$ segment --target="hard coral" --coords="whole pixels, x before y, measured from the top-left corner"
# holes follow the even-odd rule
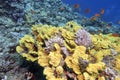
[[[75,41],[78,45],[82,45],[86,47],[88,47],[92,44],[92,40],[90,34],[86,31],[83,29],[79,29],[76,33],[76,37]]]
[[[118,72],[120,69],[119,65],[120,59],[119,61],[120,55],[120,48],[119,50],[120,44],[120,39],[119,37],[115,37],[115,38],[109,34],[107,35],[100,34],[98,35],[92,35],[90,34],[82,28],[81,27],[81,26],[76,23],[72,21],[66,24],[66,26],[62,27],[57,27],[49,25],[41,25],[43,24],[35,25],[32,28],[32,30],[33,36],[27,35],[22,38],[21,39],[19,42],[20,44],[16,49],[18,53],[21,53],[21,56],[25,57],[26,59],[32,61],[32,62],[37,61],[40,66],[44,67],[44,69],[43,73],[46,77],[47,80],[68,80],[72,79],[77,80],[96,80],[96,79],[100,80],[111,79],[110,76],[107,75],[106,70],[109,68],[107,67],[112,67],[114,71],[118,74]],[[114,58],[109,62],[115,64],[115,66],[111,65],[113,66],[108,65],[107,60],[111,59],[112,56]],[[118,75],[114,75],[114,78],[115,80],[119,78],[120,77],[115,77]],[[111,74],[110,70],[109,73]]]
[[[50,40],[45,41],[46,49],[50,51],[50,50],[54,50],[54,46],[52,46],[56,43],[60,45],[62,48],[64,45],[64,40],[59,36],[55,36],[55,37],[48,39]]]

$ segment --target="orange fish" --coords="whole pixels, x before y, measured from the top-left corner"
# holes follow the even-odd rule
[[[74,4],[73,8],[74,7],[76,9],[77,9],[81,6],[78,4]]]
[[[86,8],[84,12],[86,13],[90,13],[90,9],[87,8],[87,10]]]
[[[100,14],[104,14],[105,10],[104,12],[104,9],[101,9]]]
[[[102,16],[98,13],[94,15],[96,16],[94,17],[100,17]]]
[[[112,36],[117,37],[119,37],[119,34],[116,33],[112,33]]]

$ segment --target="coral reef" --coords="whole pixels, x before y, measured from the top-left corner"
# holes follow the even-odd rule
[[[74,10],[67,5],[65,4],[60,0],[10,0],[4,1],[6,0],[1,0],[0,3],[1,7],[0,12],[1,15],[6,16],[10,18],[16,23],[20,25],[29,24],[41,23],[45,24],[58,25],[63,25],[67,22],[71,20],[77,19],[76,20],[76,21],[82,18],[82,16],[80,16],[76,11],[74,14]]]
[[[10,64],[5,64],[9,62],[9,61],[4,60],[4,55],[10,56],[14,56],[11,54],[17,55],[17,53],[15,49],[19,42],[19,39],[25,35],[26,34],[30,34],[30,31],[31,25],[39,23],[55,25],[58,25],[63,26],[67,21],[77,19],[79,20],[82,16],[79,16],[78,13],[74,13],[72,9],[68,5],[64,4],[61,0],[0,0],[0,45],[0,63],[1,63],[0,67],[3,68],[7,68],[6,70],[7,70],[6,74],[12,74],[11,72],[11,68],[8,68]],[[15,64],[23,61],[19,60],[19,57],[17,57],[17,61],[16,59]],[[66,54],[67,52],[67,51],[65,47],[62,47],[62,48]],[[49,50],[48,46],[47,48],[46,46],[46,50]],[[15,67],[16,66],[12,66],[13,70]],[[4,73],[2,70],[1,74],[4,74]],[[9,79],[9,76],[11,75],[6,75]],[[20,71],[19,71],[20,73],[22,72]],[[16,73],[15,77],[17,75]],[[52,10],[52,14],[51,12]],[[2,77],[3,78],[4,75]],[[14,76],[13,74],[12,76]],[[14,79],[12,79],[10,78],[12,80]],[[1,78],[1,75],[0,76]]]
[[[32,30],[32,35],[26,35],[22,38],[19,40],[19,44],[16,48],[16,50],[21,56],[26,58],[26,60],[31,61],[35,63],[36,62],[41,66],[44,68],[43,74],[45,75],[47,80],[72,80],[70,79],[77,80],[119,80],[120,78],[120,72],[119,74],[120,68],[120,48],[119,50],[120,44],[120,37],[116,37],[111,34],[103,35],[105,34],[96,34],[94,35],[90,34],[82,28],[83,27],[79,25],[75,22],[72,21],[67,23],[66,24],[64,27],[57,27],[49,25],[45,25],[41,24],[37,25],[33,25]],[[110,64],[114,64],[115,65],[110,65]]]
[[[83,16],[82,16],[78,13],[73,8],[66,4],[65,4],[60,0],[0,0],[0,72],[0,79],[2,79],[19,80],[21,76],[24,76],[26,70],[19,70],[18,73],[15,73],[16,67],[21,66],[17,63],[22,63],[21,59],[18,58],[20,58],[15,49],[19,42],[19,39],[25,35],[26,34],[30,34],[31,30],[30,32],[31,25],[38,24],[38,23],[47,24],[46,27],[49,25],[53,25],[50,27],[54,27],[56,28],[51,29],[47,28],[46,29],[42,28],[43,32],[40,32],[39,37],[37,33],[42,30],[39,30],[35,28],[37,27],[32,28],[37,37],[29,36],[27,37],[31,37],[35,40],[35,43],[23,40],[26,42],[28,42],[23,45],[24,43],[25,42],[21,42],[22,47],[20,47],[19,51],[21,51],[22,50],[24,51],[20,53],[25,57],[30,57],[26,60],[32,60],[33,62],[27,65],[27,63],[29,62],[22,64],[27,66],[28,72],[30,72],[34,74],[35,75],[41,74],[43,72],[40,70],[38,71],[39,68],[36,68],[36,64],[34,69],[33,69],[34,59],[37,63],[37,56],[39,56],[39,63],[44,66],[45,65],[50,65],[53,64],[52,59],[52,55],[53,57],[55,55],[54,60],[58,56],[52,53],[49,57],[51,60],[48,64],[47,61],[48,56],[51,52],[56,50],[55,46],[59,45],[62,54],[63,59],[63,63],[60,64],[64,64],[64,60],[67,56],[71,56],[78,45],[80,46],[84,46],[85,42],[81,43],[82,42],[77,42],[82,37],[78,35],[77,36],[77,31],[79,35],[79,29],[81,32],[81,26],[74,22],[75,21],[82,25],[88,32],[85,33],[91,32],[89,33],[97,33],[102,32],[106,34],[107,33],[115,33],[120,34],[120,27],[112,24],[113,23],[107,23],[100,21],[102,20],[97,19],[94,21]],[[112,40],[112,36],[110,41],[112,41],[112,44],[108,45],[109,44],[105,45],[104,43],[104,47],[100,47],[101,44],[99,38],[100,35],[96,36],[95,35],[89,36],[94,37],[98,39],[98,43],[93,40],[95,42],[94,46],[92,46],[91,42],[90,40],[90,45],[88,39],[89,39],[91,38],[86,39],[84,39],[88,41],[86,48],[95,47],[95,51],[94,49],[89,50],[93,53],[96,53],[109,52],[111,51],[111,55],[101,55],[96,54],[94,59],[92,61],[96,60],[96,58],[99,58],[97,61],[103,60],[102,61],[108,66],[109,66],[112,71],[115,69],[110,67],[114,67],[114,64],[116,64],[116,67],[119,68],[119,60],[115,57],[119,58],[118,54],[119,50],[118,46],[116,42],[119,42],[115,39],[116,40]],[[85,67],[81,69],[81,72],[84,72],[89,62],[90,61],[86,60],[80,58],[79,61],[81,65],[80,66],[80,67]],[[113,35],[111,34],[105,36],[101,33],[102,37],[101,36],[102,42],[110,42],[109,41],[104,41],[103,37],[109,36]],[[62,29],[58,30],[55,26],[65,26],[64,29]],[[73,76],[70,71],[69,72],[68,70],[67,75],[72,78]],[[43,51],[48,55],[44,55],[39,51],[37,50],[41,50]],[[6,60],[4,59],[8,56],[10,56],[11,57]],[[36,52],[40,52],[41,58],[40,57]],[[49,33],[47,32],[51,32],[51,34],[49,35],[43,35]],[[108,50],[102,50],[105,46],[105,49],[108,48]],[[23,53],[30,53],[30,55],[27,55]],[[44,26],[46,25],[35,25],[38,26]],[[101,56],[102,58],[103,59],[100,58],[96,56]],[[66,27],[64,23],[68,22],[66,25]],[[16,59],[15,61],[13,58],[14,56]],[[12,60],[16,62],[13,64]],[[23,50],[23,46],[25,45],[24,50]],[[71,21],[72,19],[72,23],[67,21]],[[109,48],[113,48],[110,51]],[[30,69],[35,70],[36,71],[30,71],[32,70]],[[40,78],[41,80],[41,77],[37,78],[39,79]],[[31,45],[31,47],[28,46]],[[101,49],[102,52],[100,52]],[[116,74],[113,75],[116,76]],[[29,43],[31,44],[26,44]],[[87,52],[88,54],[88,49]],[[44,62],[42,61],[45,60]]]
[[[116,25],[111,22],[105,22],[100,19],[102,18],[94,17],[94,16],[90,18],[84,18],[86,17],[82,18],[82,22],[80,23],[83,27],[84,25],[84,29],[85,27],[87,31],[93,34],[97,34],[102,33],[106,34],[111,33],[115,33],[120,34],[119,29],[120,31],[120,29],[119,25]]]

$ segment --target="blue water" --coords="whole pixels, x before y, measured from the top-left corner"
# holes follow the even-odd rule
[[[75,4],[79,4],[80,6],[80,12],[79,13],[84,15],[88,17],[90,17],[96,14],[97,13],[99,13],[102,8],[103,10],[104,8],[105,12],[102,16],[101,19],[107,22],[111,22],[115,24],[118,24],[118,21],[120,21],[120,0],[63,0],[63,2],[69,4],[71,6],[73,6]],[[89,10],[90,8],[90,12],[87,14],[84,13],[84,10],[88,8]]]

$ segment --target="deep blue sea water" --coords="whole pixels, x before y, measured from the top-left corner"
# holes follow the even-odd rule
[[[102,15],[101,19],[107,22],[111,22],[115,24],[119,24],[118,23],[120,20],[120,0],[63,0],[63,2],[69,4],[70,6],[74,6],[74,4],[79,4],[80,6],[80,12],[79,13],[84,15],[88,17],[90,17],[96,14],[97,13],[99,13],[101,9],[104,9],[105,13]],[[86,14],[83,12],[87,9],[90,9],[90,12]]]

